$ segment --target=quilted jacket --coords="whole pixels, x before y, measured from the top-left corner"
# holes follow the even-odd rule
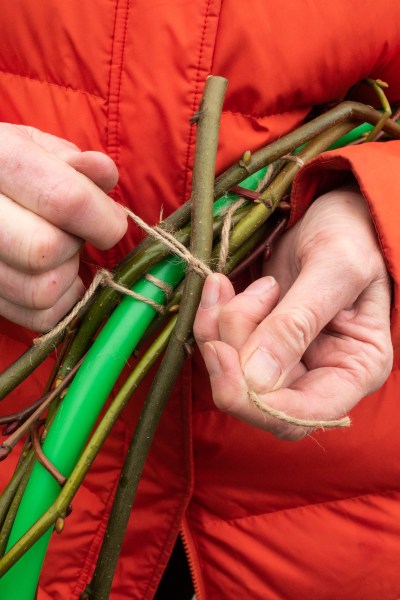
[[[200,0],[15,0],[0,4],[0,120],[31,125],[69,140],[83,148],[107,152],[117,164],[121,179],[112,194],[152,225],[158,220],[161,206],[167,215],[189,197],[196,131],[189,119],[198,106],[206,77],[211,73],[227,77],[229,86],[222,119],[217,168],[218,173],[249,149],[254,150],[298,126],[314,107],[337,101],[366,76],[388,81],[391,101],[400,100],[400,4],[395,0],[278,1]],[[353,426],[345,431],[320,432],[297,443],[283,442],[219,412],[213,404],[205,370],[198,356],[187,362],[165,411],[145,469],[112,588],[111,600],[152,599],[179,532],[183,537],[199,600],[297,600],[394,600],[400,597],[400,443],[398,283],[400,279],[400,141],[333,150],[303,167],[293,188],[293,221],[319,193],[335,186],[344,172],[353,171],[370,209],[393,282],[392,334],[395,353],[394,370],[382,390],[362,400],[352,413]],[[122,463],[144,393],[137,394],[114,429],[74,501],[63,534],[52,539],[39,585],[38,600],[77,600],[93,572]],[[82,271],[87,280],[98,265],[112,267],[143,235],[134,225],[115,248],[101,254],[89,246],[83,254]],[[0,342],[0,361],[2,369],[25,350],[33,334],[2,320]],[[53,362],[53,357],[2,403],[3,413],[37,398]],[[12,455],[0,468],[0,484],[4,487],[16,459]]]

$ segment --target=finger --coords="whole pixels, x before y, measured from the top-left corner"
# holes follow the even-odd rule
[[[77,171],[83,174],[91,180],[106,193],[112,190],[116,185],[118,181],[118,171],[116,165],[109,157],[102,153],[93,151],[86,151],[84,152],[76,152],[70,155],[72,156],[66,158],[66,162]]]
[[[47,309],[52,307],[65,293],[70,288],[77,276],[79,267],[79,257],[76,253],[75,255],[54,269],[38,274],[32,275],[17,270],[3,262],[0,262],[0,296],[4,299],[26,309]]]
[[[299,439],[304,437],[305,432],[304,428],[290,425],[275,418],[262,411],[255,403],[250,400],[248,387],[242,373],[238,354],[233,348],[222,342],[205,343],[204,350],[204,358],[209,374],[214,402],[219,409],[255,427],[269,432],[278,437],[285,439]],[[282,410],[282,406],[286,406],[289,412],[292,408],[291,404],[280,401],[278,410]],[[260,401],[265,401],[266,396],[269,406],[270,396],[260,395]],[[304,372],[304,367],[301,371],[297,366],[297,377]],[[271,400],[271,407],[275,402]]]
[[[361,394],[366,395],[376,390],[384,383],[390,372],[393,360],[393,350],[390,331],[390,303],[391,295],[389,282],[387,277],[383,277],[367,287],[352,306],[339,312],[311,345],[306,352],[303,358],[309,369],[316,369],[322,366],[329,366],[336,367],[345,364],[347,368],[353,372],[358,372],[358,381],[363,383]],[[343,356],[347,357],[344,364]]]
[[[324,367],[308,371],[291,384],[267,393],[256,388],[251,389],[257,402],[250,402],[251,409],[242,411],[240,418],[245,420],[257,418],[253,410],[259,411],[258,426],[265,427],[280,439],[295,440],[300,439],[315,429],[329,429],[331,423],[334,428],[340,427],[339,423],[365,395],[363,379],[355,375],[355,371],[339,367]],[[270,408],[274,409],[280,413],[281,417],[272,416],[268,413]],[[264,419],[264,425],[261,424]]]
[[[76,278],[73,283],[55,305],[48,309],[42,310],[38,310],[26,309],[4,299],[0,297],[0,315],[13,322],[28,328],[36,332],[46,332],[56,325],[66,313],[70,310],[83,294],[84,287],[80,279]]]
[[[39,216],[22,207],[0,193],[0,224],[0,259],[16,269],[29,273],[45,272],[56,267],[72,257],[78,252],[82,244],[81,240],[62,231]]]
[[[256,280],[241,293],[232,298],[229,302],[225,303],[221,308],[218,321],[219,323],[220,340],[225,342],[237,350],[240,350],[247,341],[256,328],[275,306],[279,298],[279,286],[273,277],[267,276]]]
[[[218,318],[220,313],[221,307],[235,296],[234,288],[228,278],[220,274],[215,273],[207,278],[204,285],[200,304],[196,316],[193,328],[195,338],[201,352],[203,351],[203,347],[205,342],[219,339],[219,327]]]
[[[263,318],[271,311],[279,296],[279,287],[274,279],[270,277],[265,277],[253,282],[242,294],[235,295],[234,290],[228,279],[221,275],[215,274],[207,280],[203,291],[202,300],[196,318],[194,329],[196,339],[201,349],[203,344],[207,341],[222,340],[236,348],[239,349]]]
[[[241,361],[246,378],[250,386],[257,385],[268,380],[269,390],[280,386],[286,375],[302,358],[303,354],[318,334],[334,317],[344,307],[353,304],[366,284],[363,273],[346,273],[345,281],[342,286],[343,277],[337,266],[329,269],[325,261],[309,262],[304,266],[295,282],[276,307],[255,330],[241,351]]]
[[[109,192],[116,184],[118,180],[118,170],[113,160],[108,156],[101,152],[89,151],[82,152],[75,144],[69,141],[31,127],[21,126],[15,126],[20,130],[22,134],[27,133],[32,140],[43,148],[48,152],[53,154],[93,181],[99,187],[105,192]]]
[[[0,142],[2,135],[8,152],[3,151],[0,156],[2,171],[0,179],[0,189],[2,193],[61,229],[90,242],[100,249],[109,248],[119,241],[126,232],[127,218],[124,210],[112,200],[90,180],[55,155],[48,152],[25,136],[19,135],[5,135],[1,129]],[[5,146],[0,143],[0,148]]]

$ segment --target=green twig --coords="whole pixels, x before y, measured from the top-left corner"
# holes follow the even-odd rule
[[[383,112],[380,119],[376,124],[374,128],[368,135],[365,140],[365,142],[370,142],[375,140],[382,130],[386,122],[392,115],[392,110],[388,100],[383,90],[388,87],[388,84],[380,80],[375,80],[368,77],[365,81],[367,85],[371,86],[377,95],[381,103],[382,108]]]

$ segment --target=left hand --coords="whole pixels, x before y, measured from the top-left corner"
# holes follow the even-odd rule
[[[349,187],[330,192],[315,201],[302,219],[280,239],[267,266],[269,275],[254,282],[243,292],[236,295],[229,280],[222,275],[214,274],[207,279],[194,327],[195,336],[209,372],[214,400],[219,408],[282,439],[298,440],[311,430],[288,424],[266,415],[249,400],[248,390],[255,392],[260,402],[298,418],[314,420],[333,420],[344,416],[365,396],[377,389],[384,383],[392,367],[392,348],[389,325],[390,303],[390,283],[385,264],[364,199],[358,190]]]

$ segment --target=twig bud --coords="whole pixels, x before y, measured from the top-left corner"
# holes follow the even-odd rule
[[[0,461],[1,461],[7,458],[7,457],[10,453],[12,449],[13,448],[7,447],[9,446],[2,445],[0,448]]]
[[[18,429],[20,425],[20,421],[16,420],[13,421],[5,425],[2,431],[2,435],[4,436],[8,436],[12,434]]]
[[[61,534],[64,528],[65,519],[63,517],[59,516],[56,520],[55,525],[55,530],[57,534]]]

